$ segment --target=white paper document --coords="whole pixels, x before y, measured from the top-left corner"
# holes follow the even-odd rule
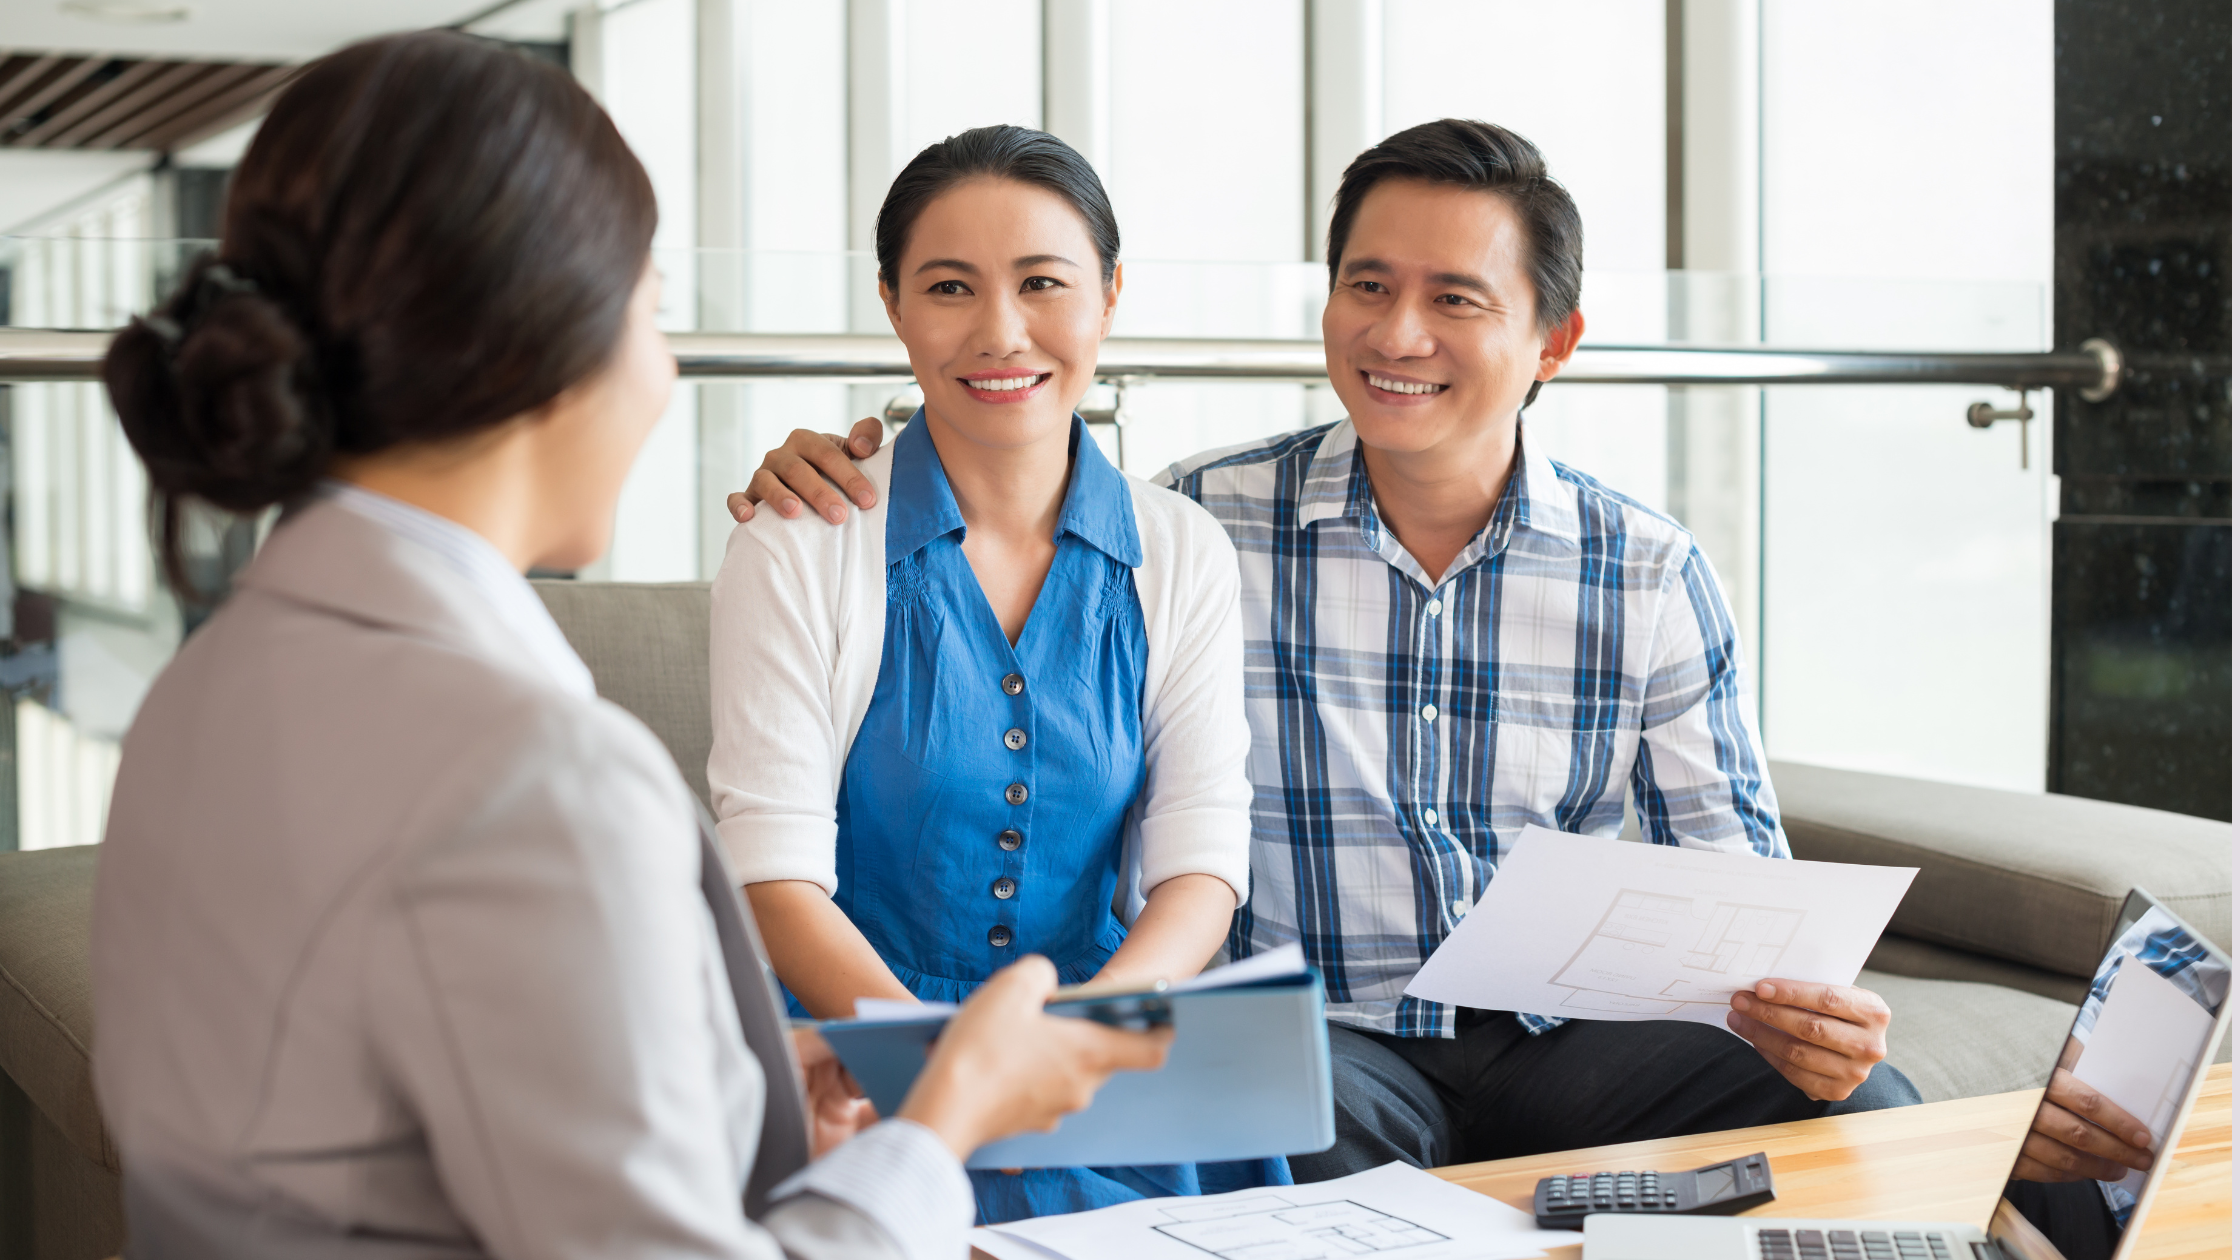
[[[2216,1020],[2179,987],[2132,956],[2125,953],[2086,1045],[2071,1072],[2146,1125],[2158,1150],[2169,1133]],[[2119,1184],[2135,1197],[2144,1186],[2146,1173],[2135,1170]]]
[[[1245,1190],[1222,1195],[1152,1199],[1081,1213],[1041,1218],[973,1230],[972,1245],[1000,1260],[1270,1260],[1466,1260],[1513,1260],[1542,1255],[1547,1248],[1579,1245],[1578,1232],[1540,1230],[1529,1214],[1404,1164],[1396,1163],[1344,1178],[1308,1185]]]
[[[1819,863],[1584,837],[1527,825],[1477,903],[1406,988],[1408,995],[1449,1004],[1562,1018],[1693,1021],[1724,1028],[1732,994],[1769,978],[1851,985],[1917,872],[1915,868]]]
[[[1174,994],[1245,984],[1297,975],[1307,968],[1302,948],[1296,944],[1287,944],[1239,961],[1203,971],[1197,975],[1171,985],[1166,991]],[[959,1009],[958,1004],[943,1002],[921,1003],[913,1001],[859,997],[855,1006],[855,1018],[863,1020],[909,1020],[936,1014],[952,1014]]]

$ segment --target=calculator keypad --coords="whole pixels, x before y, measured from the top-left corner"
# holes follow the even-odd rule
[[[1546,1196],[1548,1205],[1556,1210],[1609,1212],[1648,1211],[1677,1207],[1678,1191],[1660,1179],[1660,1174],[1651,1171],[1610,1173],[1551,1179]]]
[[[1542,1228],[1580,1229],[1590,1214],[1736,1214],[1774,1200],[1774,1188],[1764,1152],[1697,1169],[1673,1171],[1633,1170],[1560,1175],[1544,1178],[1535,1186],[1532,1211]],[[1952,1260],[1944,1255],[1871,1257],[1855,1255],[1838,1258],[1822,1252],[1808,1260]]]

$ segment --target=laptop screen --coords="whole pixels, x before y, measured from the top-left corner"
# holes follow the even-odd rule
[[[2205,1058],[2211,1055],[2231,981],[2231,958],[2144,892],[2134,891],[2124,906],[2107,949],[2057,1059],[2053,1074],[1987,1231],[2016,1260],[2109,1260],[2137,1220],[2157,1156],[2178,1134],[2180,1114]]]

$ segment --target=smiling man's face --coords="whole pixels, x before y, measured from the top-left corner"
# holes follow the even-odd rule
[[[1527,228],[1509,199],[1497,193],[1398,177],[1379,183],[1364,197],[1346,243],[1322,323],[1329,377],[1366,446],[1400,454],[1465,449],[1483,438],[1490,427],[1512,423],[1533,380],[1554,376],[1569,348],[1564,327],[1554,330],[1554,345],[1537,327]]]

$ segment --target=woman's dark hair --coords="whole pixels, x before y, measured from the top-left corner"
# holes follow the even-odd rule
[[[605,113],[564,71],[501,46],[451,32],[425,31],[356,43],[310,65],[281,95],[231,179],[217,255],[199,260],[167,302],[117,335],[103,374],[126,435],[148,469],[166,571],[183,596],[191,596],[181,556],[183,504],[190,499],[245,514],[300,496],[326,472],[332,457],[466,435],[538,407],[605,366],[620,344],[628,304],[646,265],[658,212],[648,177]]]
[[[1544,334],[1566,321],[1578,306],[1583,268],[1583,229],[1578,209],[1565,188],[1549,175],[1544,157],[1531,142],[1499,126],[1479,121],[1443,119],[1402,130],[1360,154],[1343,173],[1328,234],[1327,262],[1331,286],[1336,287],[1341,257],[1363,200],[1378,183],[1392,178],[1410,178],[1494,193],[1507,199],[1519,213],[1528,234],[1528,272],[1534,288],[1537,325]]]
[[[1046,189],[1065,199],[1082,217],[1099,254],[1103,281],[1109,285],[1114,276],[1120,245],[1119,231],[1107,194],[1093,167],[1075,149],[1048,133],[1008,124],[970,129],[924,148],[906,165],[893,182],[877,216],[874,239],[879,275],[891,292],[898,289],[900,260],[912,228],[927,205],[957,184],[978,177],[1003,178]]]

